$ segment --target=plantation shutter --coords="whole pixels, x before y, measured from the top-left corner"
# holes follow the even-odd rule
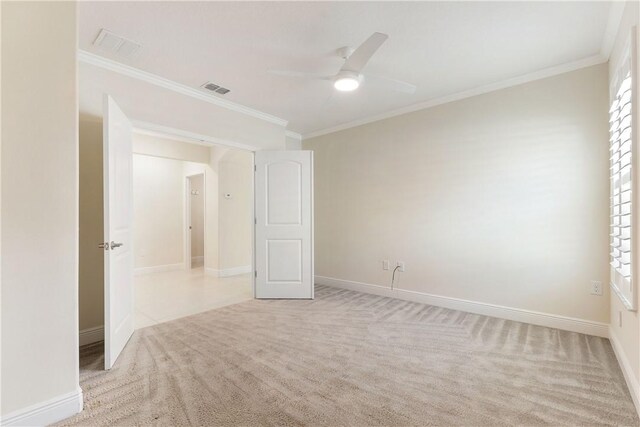
[[[632,57],[632,48],[635,48],[635,34],[632,34],[625,53],[612,79],[610,89],[611,108],[609,112],[610,132],[610,174],[611,192],[610,215],[611,219],[610,230],[610,241],[611,287],[628,309],[636,309],[633,274],[634,267],[633,262],[634,242],[632,237],[633,225],[634,190],[633,188],[635,171],[633,166],[635,146],[634,141],[634,84],[633,79],[635,66]]]

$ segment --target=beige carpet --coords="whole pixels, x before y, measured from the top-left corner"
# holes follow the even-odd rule
[[[84,391],[85,411],[64,423],[71,425],[152,425],[175,426],[198,425],[312,425],[334,426],[483,425],[639,425],[636,413],[609,341],[605,339],[349,291],[317,286],[315,301],[251,301],[138,330],[111,371],[102,371],[102,349],[99,345],[81,350],[81,385]]]

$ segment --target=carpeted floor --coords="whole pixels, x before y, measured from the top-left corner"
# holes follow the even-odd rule
[[[639,425],[636,413],[608,339],[594,337],[328,287],[316,287],[316,301],[249,301],[138,330],[111,371],[103,371],[102,347],[98,345],[81,350],[81,381],[86,405],[83,413],[65,421],[64,425],[151,425],[174,426],[196,425],[239,426],[268,425],[352,426],[467,425],[481,426],[526,425]]]

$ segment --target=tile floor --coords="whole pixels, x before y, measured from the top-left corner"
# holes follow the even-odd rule
[[[136,276],[134,280],[135,298],[135,328],[137,329],[221,307],[252,299],[252,286],[250,273],[231,277],[220,278],[204,274],[204,269],[200,267],[189,270],[182,270],[149,274]]]

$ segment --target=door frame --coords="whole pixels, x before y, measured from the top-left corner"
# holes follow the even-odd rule
[[[190,174],[185,176],[184,207],[184,213],[183,230],[184,236],[183,240],[184,266],[184,270],[190,270],[192,267],[191,240],[192,233],[190,228],[191,222],[191,183],[190,178],[202,175],[203,179],[203,242],[204,246],[203,255],[203,269],[204,267],[204,259],[206,258],[207,250],[207,195],[206,197],[207,186],[206,182],[207,174],[206,170],[204,171]]]

